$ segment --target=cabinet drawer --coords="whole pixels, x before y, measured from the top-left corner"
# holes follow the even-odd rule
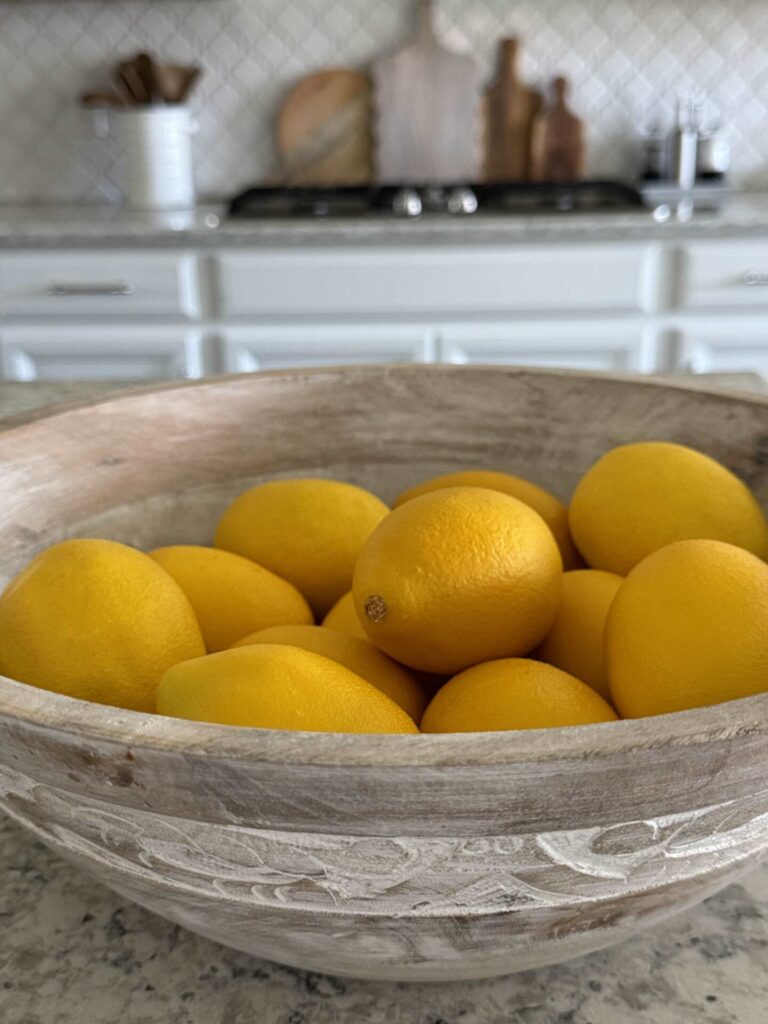
[[[424,327],[405,325],[340,325],[264,325],[229,329],[224,336],[224,367],[226,372],[242,372],[293,367],[394,362],[431,362],[435,356],[434,334]]]
[[[125,317],[149,315],[158,316],[196,316],[199,312],[199,295],[195,259],[191,256],[174,254],[134,253],[57,252],[53,253],[20,253],[0,257],[0,312],[4,315],[39,317],[84,316]]]
[[[91,380],[148,380],[181,377],[200,377],[204,371],[202,340],[198,331],[179,328],[162,328],[123,329],[41,327],[35,328],[6,329],[0,336],[3,376],[7,379],[23,381],[84,379]]]
[[[768,307],[768,242],[749,242],[745,243],[709,244],[692,245],[684,252],[680,300],[683,307],[694,309],[732,307],[736,308],[753,307]]]
[[[265,316],[404,316],[489,315],[528,310],[638,309],[645,249],[635,246],[588,247],[559,245],[548,247],[477,246],[448,249],[444,247],[276,250],[222,254],[219,266],[219,292],[224,317]]]

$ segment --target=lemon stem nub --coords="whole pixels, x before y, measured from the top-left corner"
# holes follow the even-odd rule
[[[367,618],[374,623],[379,623],[383,621],[387,614],[388,609],[385,601],[379,595],[372,595],[367,599],[364,607]]]

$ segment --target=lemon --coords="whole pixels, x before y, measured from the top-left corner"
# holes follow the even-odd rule
[[[323,626],[360,637],[364,639],[368,639],[367,635],[357,614],[355,607],[353,594],[350,590],[337,601],[324,618],[322,624]]]
[[[570,511],[571,530],[577,546],[590,566],[625,575],[645,557],[672,542],[688,539],[710,539],[728,542],[762,557],[768,556],[768,525],[756,500],[744,483],[714,459],[687,447],[671,443],[643,442],[616,448],[606,454],[582,477],[573,495]]]
[[[422,721],[422,731],[426,733],[447,732],[477,732],[548,728],[614,721],[617,717],[611,706],[589,686],[555,667],[531,660],[514,658],[494,661],[474,666],[454,677],[438,692],[425,711]]]
[[[258,644],[217,653],[176,665],[163,676],[158,689],[157,707],[160,714],[198,721],[273,729],[359,733],[419,733],[415,723],[398,705],[378,689],[335,661],[297,647],[271,644]]]
[[[220,550],[201,546],[181,545],[156,549],[149,554],[171,575],[187,596],[197,617],[209,653],[225,649],[247,634],[275,625],[314,623],[312,613],[305,599],[294,586],[249,559]]]
[[[768,566],[746,550],[718,541],[690,540],[669,545],[642,561],[623,582],[609,612],[606,628],[606,651],[611,693],[616,707],[623,717],[641,717],[709,705],[768,691]]]
[[[551,530],[558,544],[565,569],[569,570],[583,564],[571,538],[568,519],[568,508],[552,494],[528,480],[502,472],[487,470],[465,470],[431,478],[403,492],[395,501],[392,507],[396,508],[415,497],[443,488],[461,486],[482,487],[501,492],[516,498],[539,513]]]
[[[123,544],[99,539],[75,539],[56,544],[36,556],[9,585],[0,598],[0,673],[13,679],[81,699],[142,711],[153,711],[156,686],[166,670],[177,663],[206,653],[201,633],[190,603],[176,583],[151,557]]]
[[[237,643],[235,647],[264,643],[279,644],[293,646],[322,655],[344,666],[383,692],[405,710],[414,721],[418,722],[426,704],[425,694],[409,673],[377,648],[368,640],[319,626],[295,626],[287,625],[268,628],[245,637]]]
[[[453,673],[478,662],[528,652],[541,641],[553,622],[559,600],[562,575],[561,557],[553,536],[540,516],[516,498],[488,489],[454,487],[422,495],[402,505],[383,520],[364,545],[355,568],[353,590],[357,611],[372,642],[391,656],[410,667],[433,673]]]
[[[599,570],[576,570],[564,574],[561,602],[551,629],[537,650],[536,657],[574,676],[589,685],[605,698],[610,700],[604,643],[605,621],[614,598],[623,581],[623,577]]]
[[[363,543],[389,510],[375,495],[354,485],[326,479],[292,479],[263,483],[237,497],[224,513],[216,531],[215,546],[249,558],[292,583],[307,599],[317,615],[322,617],[350,587],[355,562]]]

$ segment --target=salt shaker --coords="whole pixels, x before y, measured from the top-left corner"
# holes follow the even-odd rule
[[[700,132],[698,141],[697,172],[699,178],[704,180],[717,181],[723,180],[729,172],[731,155],[729,137],[721,127],[713,127]]]

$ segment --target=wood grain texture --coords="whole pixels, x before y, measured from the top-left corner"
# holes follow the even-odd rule
[[[481,72],[472,57],[453,52],[442,45],[433,31],[431,0],[419,0],[419,27],[416,37],[395,53],[375,61],[372,66],[375,105],[374,132],[376,143],[376,178],[382,182],[430,182],[475,181],[478,175],[480,159]]]
[[[531,145],[534,120],[541,110],[543,99],[540,93],[520,81],[518,68],[519,42],[516,38],[502,39],[500,50],[500,64],[497,78],[487,91],[485,103],[485,166],[484,171],[486,180],[504,182],[529,180],[531,168]]]
[[[370,182],[373,171],[373,153],[371,115],[371,81],[367,74],[347,68],[333,68],[314,73],[300,80],[282,103],[276,119],[276,144],[282,179],[286,185],[317,186],[356,185]]]
[[[567,101],[568,81],[563,77],[557,77],[553,83],[554,99],[551,107],[535,117],[533,126],[531,150],[531,176],[534,181],[564,183],[580,180],[584,176],[585,156],[585,135],[583,122],[569,109]]]
[[[92,705],[0,679],[0,806],[49,844],[123,894],[203,934],[256,954],[313,969],[366,977],[424,979],[481,977],[554,962],[621,940],[718,888],[768,849],[768,695],[670,716],[574,729],[475,735],[396,737],[285,733],[183,722]],[[234,494],[263,477],[309,473],[338,476],[369,486],[388,499],[426,475],[480,464],[523,474],[566,498],[581,473],[611,445],[651,437],[692,444],[719,458],[750,483],[763,503],[768,503],[768,399],[564,372],[535,372],[502,367],[392,366],[281,372],[124,393],[50,416],[26,415],[0,434],[0,467],[5,485],[0,510],[0,576],[7,578],[36,551],[62,536],[97,534],[152,547],[174,539],[207,542],[222,508]]]

